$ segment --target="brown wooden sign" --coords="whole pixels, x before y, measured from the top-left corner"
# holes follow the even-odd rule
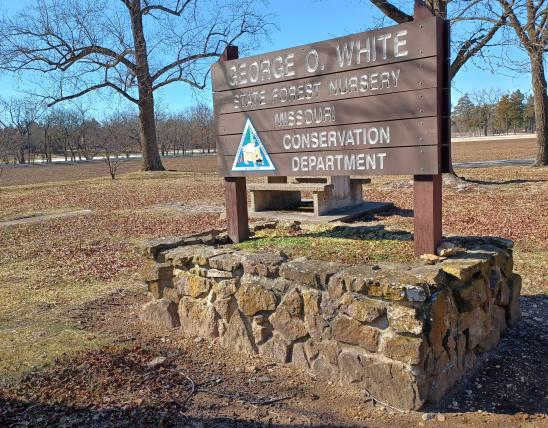
[[[436,33],[439,20],[433,17],[420,22],[412,22],[311,44],[230,61],[213,64],[212,70],[213,91],[217,92],[232,89],[239,89],[273,83],[280,83],[292,80],[339,73],[343,71],[364,69],[380,65],[386,65],[411,60],[436,56]]]
[[[250,88],[227,90],[213,93],[216,114],[232,113],[278,107],[292,106],[336,100],[423,89],[433,88],[437,87],[436,60],[435,56],[426,58],[364,69],[341,72],[335,74],[318,76],[295,80],[285,83],[273,83]]]
[[[439,173],[450,171],[449,126],[448,27],[445,21],[433,15],[421,0],[416,0],[414,21],[399,25],[245,58],[238,58],[237,48],[229,46],[222,59],[211,68],[218,155],[218,173],[225,177],[229,228],[234,241],[245,239],[247,233],[240,220],[247,212],[245,208],[245,176],[266,176],[409,175],[414,175],[416,208],[421,213],[419,221],[415,220],[416,232],[421,229],[417,254],[430,251],[441,238],[441,183]]]
[[[424,118],[351,124],[308,129],[286,129],[278,131],[267,131],[261,132],[261,140],[268,153],[272,155],[286,153],[292,153],[337,150],[345,152],[384,148],[415,146],[429,146],[436,145],[438,140],[438,125],[435,117],[426,117]],[[241,134],[229,134],[217,137],[217,150],[219,155],[235,157],[241,140]],[[243,121],[236,126],[244,127]]]
[[[259,134],[262,138],[262,131],[271,131],[285,129],[321,128],[327,126],[347,125],[361,123],[425,117],[435,117],[437,113],[436,88],[417,91],[411,91],[395,94],[381,95],[365,99],[351,99],[335,100],[328,103],[317,103],[291,108],[285,107],[268,109],[249,112],[217,115],[217,129],[220,135],[242,134],[246,120],[250,119]]]
[[[224,176],[269,175],[340,175],[435,174],[440,172],[441,150],[438,127],[440,79],[437,36],[443,24],[442,19],[431,18],[257,56],[215,63],[212,69],[213,91],[219,159],[219,173]],[[315,168],[302,167],[304,159],[318,160]],[[332,156],[348,161],[331,163]],[[362,168],[362,158],[368,167]]]
[[[400,147],[380,148],[364,150],[355,150],[347,152],[336,151],[283,153],[270,155],[272,161],[279,167],[266,174],[270,176],[317,176],[374,175],[401,174],[402,169],[415,171],[419,174],[436,174],[438,170],[438,148],[434,146],[419,146],[417,147]],[[249,174],[245,171],[230,171],[233,164],[234,156],[218,156],[218,170],[230,172],[230,176],[245,176]]]

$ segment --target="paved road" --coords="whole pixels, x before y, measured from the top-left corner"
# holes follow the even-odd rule
[[[72,165],[96,163],[104,163],[105,159],[94,158],[96,159],[84,160],[85,159],[72,161],[69,160],[65,161],[61,159],[46,163],[47,162],[37,161],[33,163],[17,164],[4,164],[0,163],[0,167],[5,168],[17,168],[40,167],[46,167],[64,165]],[[217,153],[205,153],[198,152],[194,153],[188,153],[184,155],[176,155],[178,156],[169,155],[161,156],[162,159],[168,159],[185,158],[207,156],[213,156]],[[121,162],[134,161],[140,161],[142,156],[138,155],[129,158],[123,157],[116,159]]]
[[[531,165],[534,163],[535,159],[507,159],[505,160],[477,161],[467,162],[461,162],[453,163],[453,166],[457,168],[481,168],[501,166],[508,166]],[[70,165],[94,163],[98,163],[103,162],[103,160],[95,159],[94,160],[70,161],[67,162],[63,161],[55,161],[51,163],[20,164],[7,164],[9,165],[2,164],[1,167],[8,168],[43,167],[47,167],[55,165]],[[120,161],[131,161],[137,160],[140,158],[121,158]],[[200,154],[189,155],[192,156],[212,156],[216,155],[215,153],[207,154]],[[165,156],[162,158],[171,158],[174,156]]]
[[[509,140],[532,139],[536,139],[536,134],[511,134],[507,135],[502,135],[492,136],[494,135],[486,136],[462,137],[452,137],[451,140],[453,142],[466,142],[489,141],[500,141]]]
[[[501,166],[510,166],[531,165],[534,163],[535,159],[509,159],[505,160],[480,161],[453,163],[453,167],[460,168],[483,168]]]

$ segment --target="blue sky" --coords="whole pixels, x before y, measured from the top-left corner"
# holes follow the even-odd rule
[[[278,28],[271,33],[271,42],[266,42],[249,54],[254,54],[301,45],[367,30],[374,27],[380,15],[374,7],[366,0],[271,0],[267,13],[272,14],[272,20]],[[531,86],[529,73],[513,74],[507,71],[494,74],[481,68],[489,68],[480,62],[478,66],[471,64],[459,72],[453,83],[453,104],[463,94],[484,87],[488,88],[493,87],[505,92],[519,89],[526,93],[530,91]],[[178,112],[196,101],[196,96],[207,102],[211,101],[209,88],[196,95],[183,84],[175,84],[164,89],[155,96],[163,108]],[[17,90],[24,90],[28,85],[24,78],[19,81],[4,73],[0,77],[0,93],[4,98],[17,94]],[[9,13],[34,2],[32,0],[0,0],[1,8]],[[105,92],[104,96],[95,97],[96,113],[100,114],[105,110],[109,110],[108,101],[111,93]],[[521,53],[516,50],[515,55],[522,57]]]

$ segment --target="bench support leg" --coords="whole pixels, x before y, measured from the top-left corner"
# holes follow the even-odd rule
[[[227,228],[227,233],[232,242],[237,243],[247,240],[249,236],[248,214],[246,188],[246,179],[242,177],[224,177],[225,191],[226,212]]]
[[[352,183],[349,176],[334,176],[328,178],[328,183],[333,185],[333,189],[327,190],[324,192],[320,192],[314,193],[314,215],[317,216],[325,215],[331,211],[349,208],[360,204],[363,202],[362,191],[362,187],[361,183]]]
[[[313,204],[314,216],[320,216],[324,214],[328,211],[330,207],[328,201],[329,196],[326,194],[330,191],[324,192],[313,192]]]

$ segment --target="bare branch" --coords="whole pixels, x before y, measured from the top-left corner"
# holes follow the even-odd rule
[[[69,95],[56,98],[46,106],[51,107],[63,101],[66,101],[78,98],[93,91],[103,88],[111,88],[117,91],[121,95],[133,103],[138,104],[139,100],[129,95],[128,93],[111,82],[106,81],[100,84],[90,86],[83,90],[79,92]]]
[[[458,52],[450,67],[450,75],[451,79],[454,78],[457,73],[468,60],[474,56],[489,43],[498,31],[506,22],[506,16],[502,16],[491,28],[485,35],[476,38],[472,38],[464,42],[458,51]]]
[[[202,83],[199,85],[193,75],[191,79],[189,79],[182,77],[182,73],[179,73],[179,76],[173,77],[168,78],[162,82],[154,86],[153,89],[154,91],[164,86],[177,82],[183,82],[188,84],[197,89],[205,89],[209,75],[209,70],[204,76]]]
[[[221,54],[217,52],[211,52],[209,53],[204,53],[193,55],[183,58],[179,59],[176,61],[160,69],[151,77],[152,81],[155,81],[167,72],[182,65],[186,63],[192,62],[199,59],[203,59],[217,57]]]
[[[413,21],[413,17],[407,14],[390,3],[385,0],[369,0],[387,16],[391,19],[398,23],[402,23],[409,22]]]
[[[511,5],[507,0],[499,0],[499,2],[503,8],[506,15],[509,17],[510,23],[516,32],[518,37],[525,48],[530,45],[530,41],[528,36],[521,24],[519,19],[516,15],[513,7],[515,2],[513,0]]]
[[[142,15],[147,15],[154,11],[161,11],[173,15],[177,16],[181,16],[187,7],[193,0],[185,0],[181,5],[181,0],[177,1],[176,7],[172,9],[162,5],[154,4],[150,5],[148,1],[145,0],[145,7],[141,11]]]

